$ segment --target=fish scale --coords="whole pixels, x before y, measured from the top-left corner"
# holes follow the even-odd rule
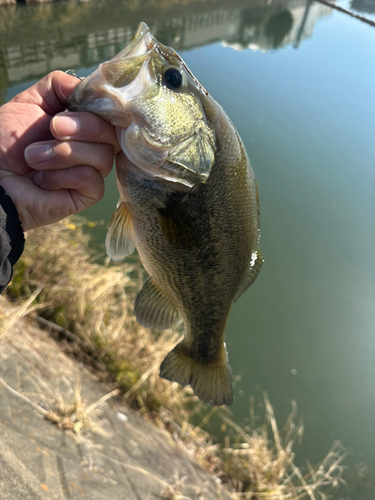
[[[160,376],[190,386],[200,399],[214,405],[231,404],[233,400],[231,373],[224,341],[225,326],[233,303],[255,280],[263,263],[258,247],[259,233],[259,212],[256,180],[241,140],[226,113],[201,85],[174,50],[163,45],[154,38],[145,24],[141,23],[131,44],[111,61],[103,64],[79,85],[69,100],[69,109],[93,112],[106,119],[116,126],[123,151],[116,159],[116,176],[121,202],[111,220],[106,240],[107,253],[114,261],[122,260],[136,248],[149,277],[136,299],[135,314],[138,321],[146,327],[157,329],[171,328],[182,317],[184,323],[184,338],[166,357],[160,367]]]
[[[144,115],[147,122],[160,122],[158,129],[159,137],[172,137],[176,141],[183,137],[191,135],[195,130],[196,126],[202,122],[203,127],[205,125],[204,116],[201,108],[197,102],[189,95],[173,93],[170,89],[164,87],[157,96],[153,97],[149,102],[140,105],[138,112]],[[185,117],[183,120],[180,110],[181,108]]]

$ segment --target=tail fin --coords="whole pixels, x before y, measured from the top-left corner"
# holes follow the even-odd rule
[[[225,345],[223,344],[218,360],[208,363],[203,362],[192,355],[186,344],[182,341],[168,354],[162,363],[160,369],[160,376],[168,380],[177,382],[182,385],[186,385],[190,384],[193,389],[195,394],[203,401],[212,405],[231,405],[233,401],[233,393],[231,381],[231,371],[228,363]]]

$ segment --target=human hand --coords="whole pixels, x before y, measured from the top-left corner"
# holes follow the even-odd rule
[[[100,200],[104,193],[104,179],[109,173],[112,167],[114,157],[121,149],[117,141],[115,129],[111,124],[92,114],[83,112],[78,113],[64,112],[66,100],[78,84],[79,80],[60,71],[54,71],[27,90],[19,94],[0,108],[0,183],[11,198],[17,209],[24,231],[56,222],[72,214],[79,212]]]

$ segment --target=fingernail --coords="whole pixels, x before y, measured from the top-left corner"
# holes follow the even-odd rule
[[[79,132],[79,121],[76,117],[69,115],[57,115],[52,120],[52,125],[56,134],[62,137],[67,138]]]
[[[52,157],[52,147],[48,144],[34,144],[29,146],[25,149],[24,156],[25,154],[25,159],[29,165],[32,165],[44,162],[48,160]]]

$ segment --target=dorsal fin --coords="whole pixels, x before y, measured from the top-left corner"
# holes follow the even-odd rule
[[[120,203],[113,214],[111,219],[106,237],[105,243],[107,254],[113,261],[121,261],[129,255],[133,253],[135,246],[132,239],[132,222],[130,216],[125,207],[124,203]]]
[[[143,287],[136,298],[134,311],[138,322],[145,327],[162,330],[163,329],[169,328],[179,321],[180,317],[179,311],[162,293],[153,282],[151,278],[148,278]]]

